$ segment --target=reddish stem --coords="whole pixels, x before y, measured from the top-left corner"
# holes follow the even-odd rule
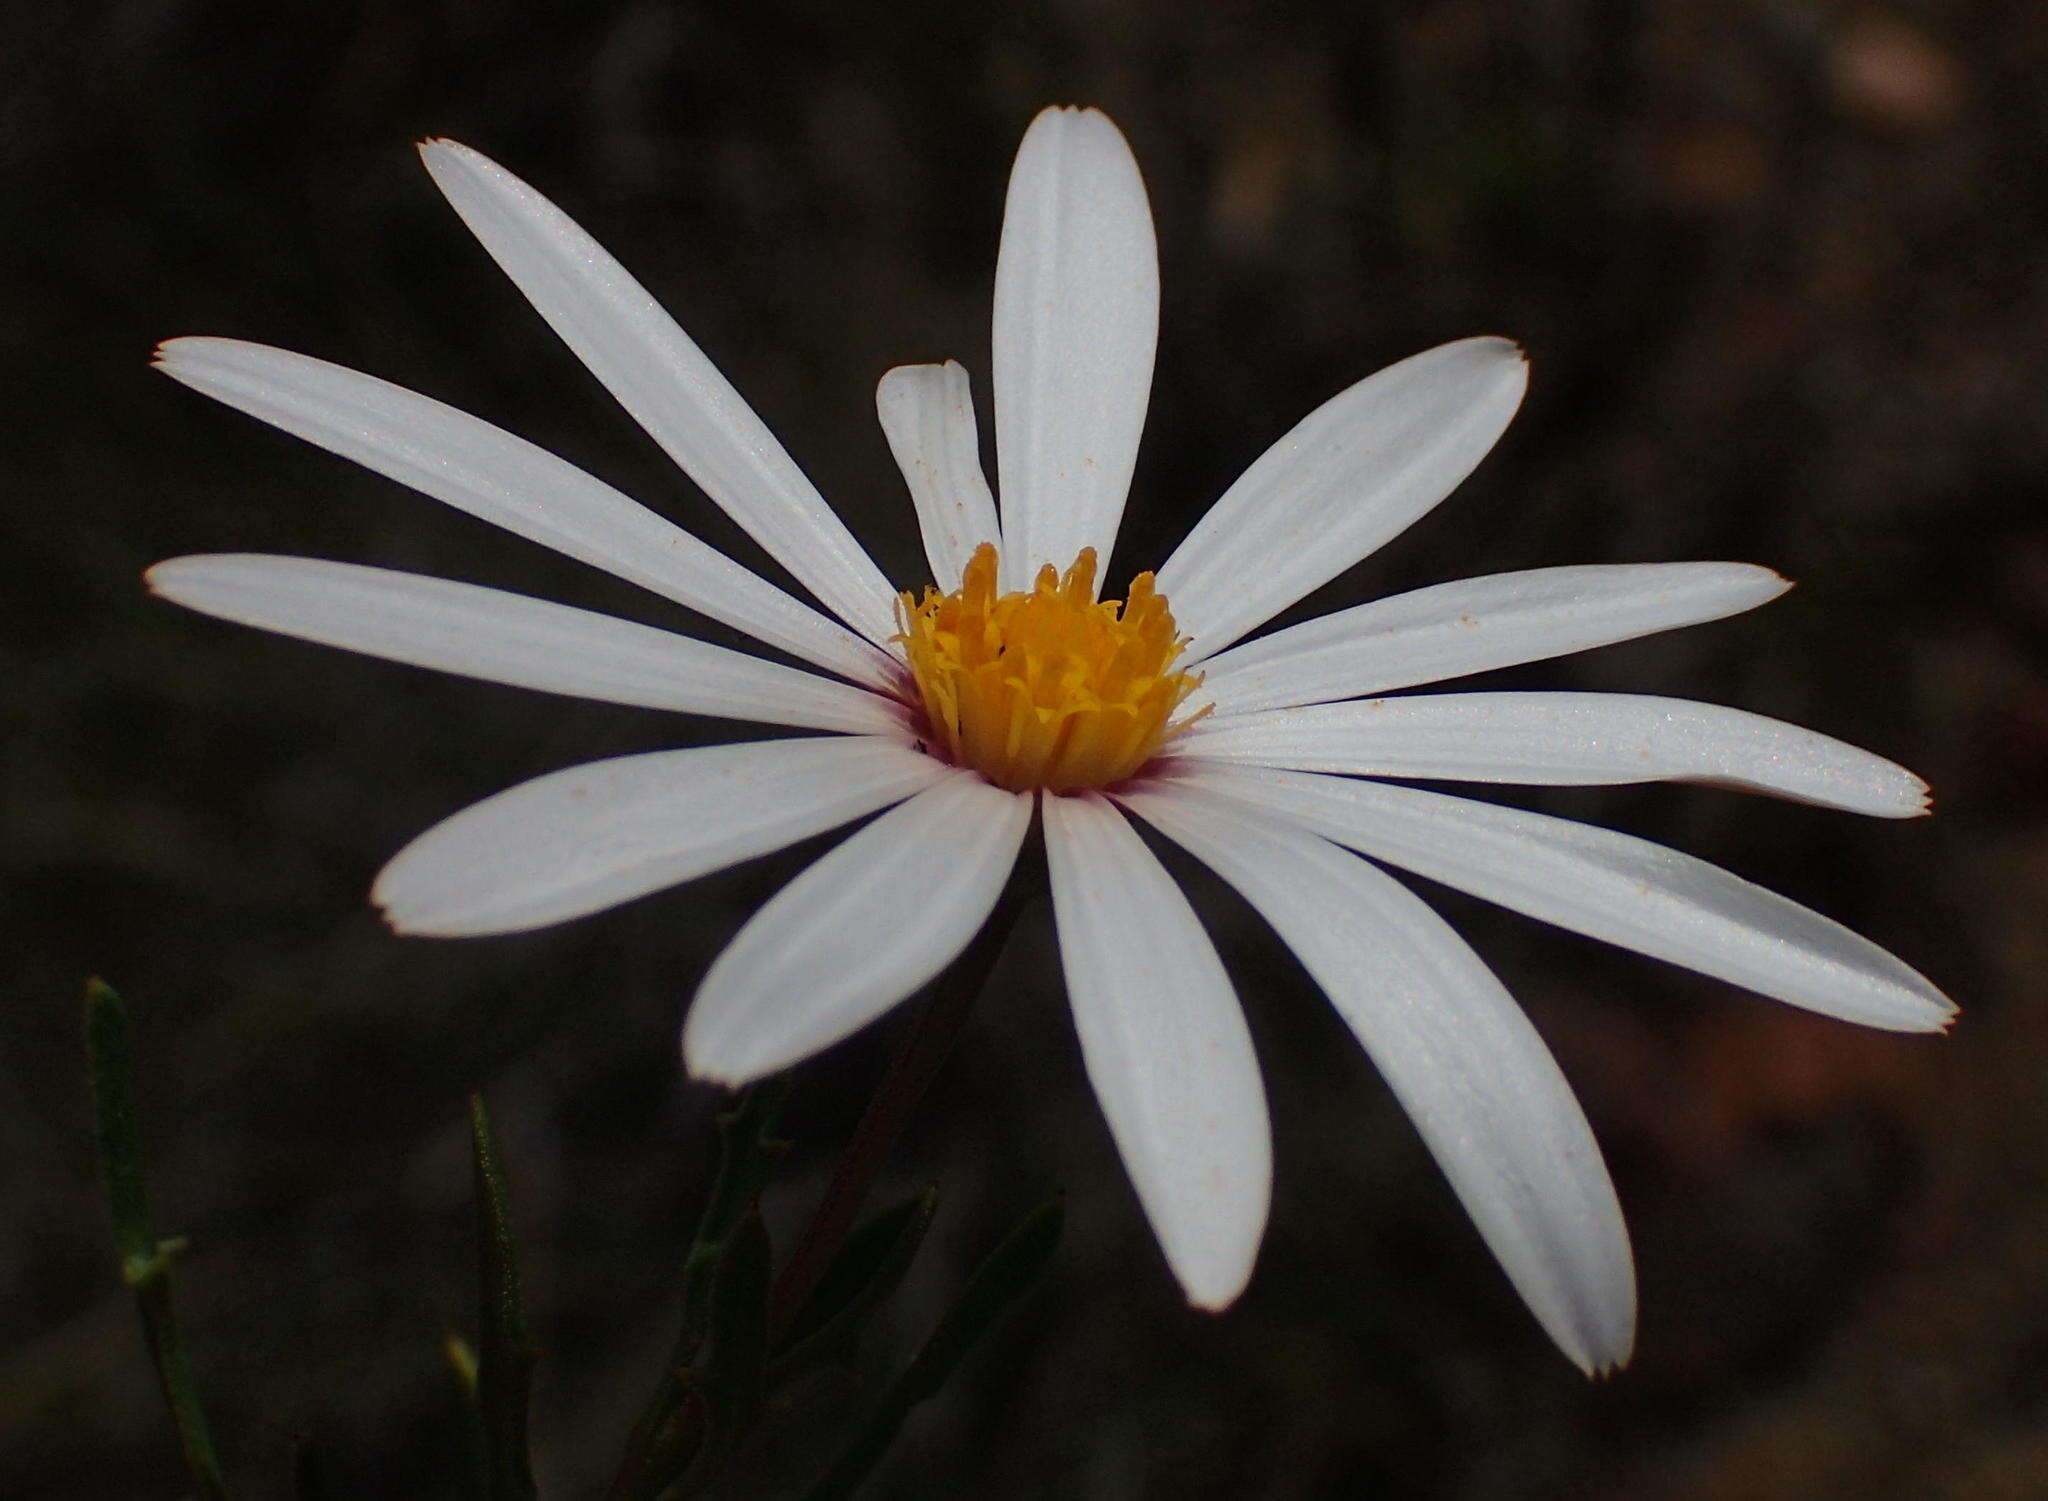
[[[773,1287],[770,1308],[771,1341],[783,1335],[814,1290],[851,1229],[874,1176],[943,1066],[1015,923],[1017,915],[1036,887],[1020,868],[979,933],[936,981],[896,1046],[883,1077],[839,1159],[830,1184]]]

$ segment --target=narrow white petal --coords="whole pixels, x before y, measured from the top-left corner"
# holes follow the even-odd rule
[[[450,140],[423,142],[420,153],[439,188],[494,259],[589,369],[706,493],[828,608],[877,646],[891,638],[893,593],[878,569],[753,410],[679,326],[622,266],[548,199],[489,159]]]
[[[1267,710],[1200,721],[1175,742],[1176,753],[1215,760],[1339,773],[1539,785],[1600,785],[1672,780],[1723,786],[1881,817],[1913,817],[1927,812],[1927,785],[1902,767],[1825,735],[1729,707],[1654,696],[1566,692],[1502,692],[1422,695]]]
[[[879,419],[913,499],[933,582],[943,590],[956,589],[971,555],[979,544],[1000,542],[996,508],[982,468],[968,373],[956,361],[939,365],[900,366],[887,372],[879,383],[876,396]]]
[[[1263,454],[1212,507],[1158,573],[1158,586],[1170,601],[1180,630],[1191,638],[1189,664],[1214,654],[1391,539],[1447,496],[1492,448],[1518,408],[1527,383],[1527,365],[1516,344],[1484,336],[1444,345],[1386,368],[1324,403]]]
[[[660,594],[833,672],[885,689],[898,675],[892,657],[576,466],[495,426],[445,404],[360,372],[276,348],[226,338],[180,338],[159,349],[157,367],[187,386],[481,519]]]
[[[1294,819],[1328,839],[1551,924],[1680,965],[1806,1009],[1890,1031],[1938,1031],[1952,1018],[1955,1008],[1923,975],[1841,925],[1710,864],[1671,849],[1600,827],[1411,788],[1287,771],[1205,766],[1184,762],[1175,771],[1191,784]]]
[[[1791,583],[1771,570],[1747,564],[1709,562],[1558,567],[1470,578],[1418,590],[1325,615],[1232,648],[1203,662],[1204,696],[1215,704],[1218,715],[1360,697],[1562,655],[1733,615],[1777,598]]]
[[[944,765],[898,741],[865,736],[830,736],[656,752],[575,766],[523,783],[458,812],[414,839],[378,875],[371,896],[399,932],[447,937],[524,931],[596,912],[804,839],[888,806],[949,775]]]
[[[1136,162],[1117,127],[1097,110],[1050,108],[1039,113],[1024,137],[1010,177],[997,267],[992,341],[994,398],[1004,547],[1003,588],[1026,588],[1042,563],[1064,570],[1089,546],[1106,570],[1124,508],[1149,399],[1157,332],[1159,290],[1156,245],[1148,201]]]
[[[321,560],[242,553],[175,558],[148,569],[145,580],[157,594],[206,614],[352,651],[509,685],[614,703],[819,729],[903,735],[904,714],[897,702],[860,688],[625,620],[511,593],[431,577]]]
[[[996,788],[970,772],[953,772],[864,828],[797,877],[751,919],[712,966],[695,997],[683,1033],[683,1054],[693,1076],[737,1085],[794,1064],[851,1034],[933,978],[969,943],[988,916],[1009,877],[1030,822],[1031,798]]]
[[[1086,1067],[1139,1198],[1175,1274],[1194,1305],[1218,1310],[1237,1298],[1251,1274],[1270,1204],[1271,1145],[1264,1091],[1243,1015],[1213,947],[1178,887],[1113,806],[1097,795],[1042,797],[1052,895],[1064,972]]]
[[[1294,951],[1366,1049],[1415,1124],[1484,1237],[1538,1320],[1567,1356],[1590,1374],[1626,1362],[1633,1343],[1635,1287],[1626,1228],[1597,1144],[1565,1078],[1527,1017],[1471,949],[1420,899],[1371,864],[1281,819],[1200,792],[1191,785],[1166,782],[1118,798],[1233,884]]]

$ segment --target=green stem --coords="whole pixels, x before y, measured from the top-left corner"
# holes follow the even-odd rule
[[[607,1494],[609,1501],[647,1501],[688,1464],[704,1440],[706,1411],[702,1393],[695,1389],[693,1368],[709,1330],[716,1274],[786,1144],[769,1136],[789,1088],[786,1078],[776,1076],[745,1089],[718,1119],[720,1154],[713,1187],[684,1262],[682,1278],[683,1323],[661,1379],[629,1436],[626,1454]]]

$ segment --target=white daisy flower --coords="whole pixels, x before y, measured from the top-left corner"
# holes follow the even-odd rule
[[[934,584],[917,595],[895,591],[743,399],[637,282],[553,204],[480,154],[444,140],[420,148],[436,184],[526,297],[680,467],[830,613],[811,608],[558,457],[429,398],[303,355],[217,338],[171,340],[159,363],[176,380],[425,493],[720,620],[819,670],[788,667],[648,627],[492,589],[342,563],[249,555],[180,557],[149,571],[156,592],[203,612],[373,655],[549,692],[832,733],[623,757],[541,776],[454,815],[402,850],[372,891],[398,931],[449,936],[523,931],[590,913],[875,814],[756,913],[702,980],[682,1034],[691,1073],[735,1085],[793,1065],[862,1027],[943,970],[989,916],[1039,812],[1063,967],[1087,1071],[1167,1261],[1194,1304],[1221,1309],[1247,1284],[1268,1212],[1272,1164],[1266,1098],[1237,996],[1188,902],[1128,821],[1134,813],[1234,885],[1300,957],[1397,1094],[1510,1278],[1561,1350],[1588,1372],[1622,1363],[1632,1349],[1635,1291],[1624,1221],[1589,1126],[1541,1039],[1484,963],[1380,862],[1812,1010],[1886,1029],[1939,1030],[1953,1009],[1927,979],[1840,925],[1696,859],[1611,831],[1372,778],[1559,784],[1702,780],[1888,818],[1925,812],[1925,785],[1902,768],[1836,740],[1729,708],[1663,698],[1574,692],[1384,694],[1723,617],[1764,603],[1788,586],[1766,568],[1718,563],[1551,568],[1436,585],[1246,640],[1248,633],[1397,534],[1444,498],[1488,453],[1521,402],[1527,367],[1513,343],[1471,338],[1410,358],[1339,393],[1272,446],[1124,601],[1096,601],[1096,576],[1116,537],[1149,396],[1159,300],[1153,226],[1137,165],[1102,113],[1050,108],[1027,131],[1009,185],[994,296],[993,374],[1000,508],[982,473],[966,374],[954,363],[889,371],[877,407],[916,508]]]

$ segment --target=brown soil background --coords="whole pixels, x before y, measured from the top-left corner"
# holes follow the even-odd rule
[[[542,5],[101,3],[10,7],[0,28],[1,380],[0,596],[6,599],[0,1166],[0,1496],[43,1501],[183,1494],[97,1199],[77,1021],[81,979],[105,973],[135,1009],[161,1219],[195,1241],[180,1282],[192,1352],[239,1495],[284,1495],[294,1444],[307,1434],[346,1496],[454,1497],[462,1453],[438,1341],[471,1318],[462,1096],[481,1086],[505,1131],[540,1342],[536,1456],[548,1495],[593,1494],[668,1338],[670,1273],[704,1182],[712,1093],[678,1078],[674,1035],[696,978],[741,920],[812,848],[531,937],[444,945],[390,937],[364,903],[369,877],[412,833],[490,791],[571,762],[740,732],[437,677],[232,629],[145,599],[137,574],[158,557],[213,549],[303,553],[436,572],[675,623],[658,603],[183,392],[147,370],[152,343],[183,332],[247,336],[339,360],[436,394],[555,448],[751,561],[755,555],[551,339],[435,195],[408,143],[443,133],[485,149],[552,194],[646,280],[749,397],[897,580],[923,566],[869,398],[888,365],[959,356],[986,390],[988,297],[1005,172],[1022,127],[1043,102],[1101,104],[1132,138],[1159,218],[1165,296],[1153,415],[1112,580],[1158,560],[1230,478],[1312,404],[1396,357],[1473,332],[1520,337],[1535,362],[1526,411],[1481,472],[1433,516],[1315,597],[1317,609],[1471,573],[1569,563],[1729,557],[1774,565],[1801,588],[1751,617],[1503,675],[1501,683],[1682,693],[1790,718],[1898,758],[1935,784],[1938,816],[1902,826],[1685,787],[1573,790],[1516,799],[1672,842],[1843,919],[1936,977],[1965,1007],[1948,1040],[1865,1034],[1432,891],[1528,1007],[1585,1099],[1629,1212],[1643,1281],[1639,1357],[1621,1378],[1588,1384],[1551,1350],[1506,1287],[1383,1087],[1280,945],[1216,882],[1189,877],[1250,1010],[1276,1113],[1278,1191],[1259,1276],[1227,1317],[1194,1315],[1175,1296],[1081,1078],[1043,911],[1027,917],[947,1074],[881,1187],[942,1186],[940,1227],[848,1384],[796,1415],[780,1465],[807,1473],[843,1407],[903,1361],[983,1248],[1048,1192],[1065,1189],[1071,1226],[1051,1278],[898,1444],[873,1494],[915,1497],[2030,1497],[2048,1494],[2048,789],[2047,10],[2028,1],[1302,5]],[[800,1221],[886,1052],[890,1023],[802,1069],[773,1227]]]

